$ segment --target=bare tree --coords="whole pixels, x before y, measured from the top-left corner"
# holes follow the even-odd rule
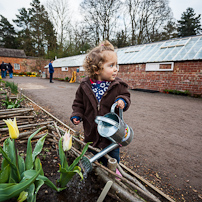
[[[64,39],[68,31],[68,29],[70,22],[69,9],[68,0],[48,0],[46,4],[46,7],[48,11],[49,15],[50,18],[53,23],[56,30],[58,40],[61,47],[63,46],[62,44],[64,43]]]
[[[68,39],[66,42],[65,46],[65,50],[68,54],[68,56],[71,55],[75,55],[87,53],[86,52],[89,48],[90,50],[90,38],[87,31],[85,25],[84,27],[83,23],[79,23],[77,22],[74,26],[70,26],[72,27],[68,30]]]
[[[155,36],[159,34],[162,30],[164,25],[172,18],[172,14],[170,9],[168,5],[168,0],[126,0],[126,6],[130,17],[131,29],[131,41],[133,45],[136,44],[140,44],[148,42],[151,42],[156,40]]]
[[[95,44],[99,43],[101,39],[102,40],[107,39],[109,40],[115,28],[116,21],[119,16],[119,10],[121,5],[121,1],[119,0],[84,0],[80,5],[81,9],[81,13],[84,17],[84,20],[87,26],[89,33],[93,36],[95,40]]]
[[[136,36],[137,28],[138,20],[140,5],[139,7],[141,0],[126,0],[126,4],[130,18],[131,28],[131,42],[133,46],[136,42]]]

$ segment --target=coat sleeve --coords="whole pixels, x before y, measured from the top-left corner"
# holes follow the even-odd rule
[[[83,118],[84,110],[83,95],[83,90],[79,85],[79,89],[78,87],[75,98],[73,102],[73,103],[72,107],[73,111],[71,115],[70,120],[73,116],[77,116],[81,118],[81,119]]]
[[[124,85],[121,85],[119,89],[119,95],[114,99],[116,100],[120,98],[124,99],[126,101],[127,105],[124,109],[125,112],[129,107],[131,103],[130,96],[130,94],[128,90],[128,86]]]

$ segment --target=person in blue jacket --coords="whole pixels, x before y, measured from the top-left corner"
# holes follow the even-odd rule
[[[50,83],[55,83],[53,82],[52,81],[54,70],[53,65],[52,67],[53,60],[50,60],[49,67],[50,79]]]
[[[12,67],[11,63],[8,64],[8,69],[9,75],[12,80],[13,77],[13,65]]]
[[[2,64],[0,66],[1,70],[1,74],[2,78],[6,78],[7,69],[5,63],[3,61]]]

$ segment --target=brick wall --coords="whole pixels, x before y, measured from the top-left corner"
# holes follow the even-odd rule
[[[119,70],[118,77],[122,78],[128,84],[131,89],[143,89],[156,90],[161,92],[165,89],[178,90],[188,90],[192,95],[197,94],[202,96],[202,61],[186,61],[184,62],[175,62],[173,71],[156,71],[146,72],[145,70],[146,64],[119,65]],[[68,76],[70,79],[72,76],[72,72],[77,70],[78,67],[69,67],[67,72],[62,72],[60,68],[54,68],[55,70],[53,77],[56,78],[64,78]],[[80,82],[82,78],[85,74],[85,72],[78,72],[77,75],[77,82]],[[170,65],[165,65],[162,67],[170,69]],[[48,69],[44,70],[48,72]],[[48,75],[49,77],[49,72]]]
[[[202,61],[187,61],[183,62],[175,62],[173,71],[160,71],[146,72],[145,69],[145,64],[122,65],[119,66],[119,72],[118,76],[128,83],[129,87],[132,89],[138,88],[141,89],[145,89],[156,90],[161,92],[165,89],[180,90],[187,90],[191,92],[193,96],[193,94],[198,94],[202,95]]]
[[[48,64],[50,60],[38,58],[18,58],[4,57],[0,57],[0,64],[1,64],[3,60],[5,64],[10,62],[13,67],[15,63],[20,65],[20,70],[17,70],[13,69],[14,73],[26,72],[30,72],[34,71],[38,72],[39,70],[43,70],[44,66]]]

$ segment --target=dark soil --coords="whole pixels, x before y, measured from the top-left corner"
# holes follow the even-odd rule
[[[135,135],[133,142],[126,147],[121,148],[121,162],[147,180],[175,200],[181,202],[185,201],[190,202],[202,201],[202,149],[202,127],[201,123],[202,117],[202,99],[182,96],[159,93],[153,93],[139,92],[130,90],[132,103],[129,110],[123,114],[124,121],[133,128]],[[70,84],[66,82],[58,81],[50,84],[48,79],[21,77],[14,77],[13,81],[19,84],[19,87],[23,89],[24,94],[29,97],[41,106],[50,111],[52,114],[77,131],[82,131],[82,125],[75,126],[69,121],[69,117],[72,111],[71,106],[77,89],[79,84],[74,83]]]

